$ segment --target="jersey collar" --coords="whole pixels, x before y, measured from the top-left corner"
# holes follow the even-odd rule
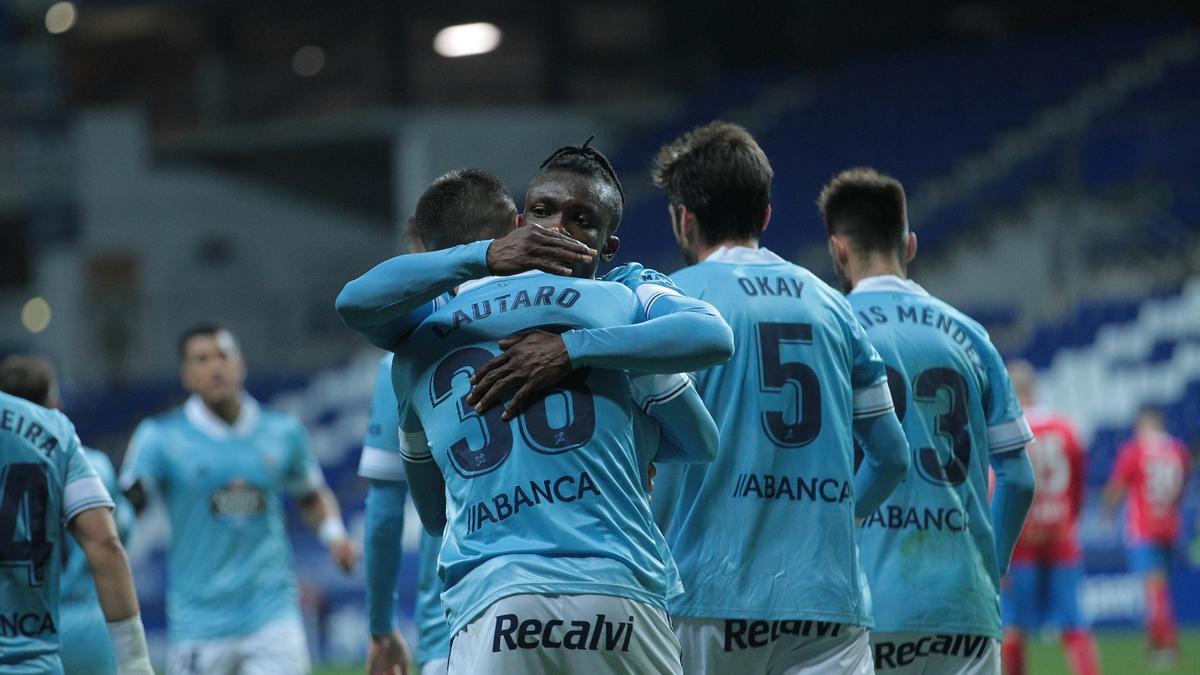
[[[919,295],[929,295],[929,293],[919,285],[911,280],[900,278],[891,274],[868,277],[861,279],[851,292],[851,294],[863,292],[898,292]]]
[[[540,273],[538,270],[531,270],[507,277],[495,276],[489,276],[464,282],[458,286],[457,293],[459,295],[497,280],[500,279],[508,279],[522,277]]]
[[[184,404],[184,413],[187,420],[201,431],[211,438],[218,440],[226,439],[233,436],[244,437],[248,436],[255,427],[260,415],[260,407],[257,401],[247,393],[242,392],[240,412],[233,425],[228,424],[209,409],[202,401],[198,395],[191,395]]]
[[[753,248],[741,246],[727,247],[723,246],[712,253],[706,258],[704,262],[718,262],[744,264],[773,264],[786,263],[787,261],[765,247]]]

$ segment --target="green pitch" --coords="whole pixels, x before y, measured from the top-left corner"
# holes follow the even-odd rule
[[[1106,675],[1125,675],[1135,673],[1161,672],[1182,675],[1195,675],[1200,673],[1200,629],[1184,630],[1181,636],[1182,656],[1175,669],[1167,671],[1150,671],[1144,658],[1144,636],[1138,632],[1105,632],[1097,634],[1103,670]],[[1053,675],[1069,673],[1061,650],[1057,642],[1034,640],[1029,644],[1029,675]],[[365,672],[362,666],[346,667],[324,667],[316,669],[315,675],[361,675]]]

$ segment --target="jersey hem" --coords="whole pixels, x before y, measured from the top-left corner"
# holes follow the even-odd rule
[[[689,607],[684,608],[672,607],[669,613],[673,616],[695,619],[738,620],[778,620],[782,621],[801,620],[826,621],[872,629],[874,622],[864,616],[835,612],[824,612],[805,609],[801,610],[774,609],[764,611],[755,609],[737,608]]]
[[[303,622],[303,617],[298,607],[290,606],[276,613],[272,613],[256,621],[240,625],[236,629],[225,631],[219,631],[211,634],[181,635],[174,633],[170,630],[170,625],[177,625],[178,621],[172,621],[168,613],[168,645],[177,645],[194,642],[205,642],[245,636],[273,622],[289,618],[294,618],[299,621]]]
[[[450,624],[450,633],[451,639],[495,603],[509,596],[521,594],[546,595],[603,595],[623,598],[651,605],[662,610],[667,610],[667,604],[663,598],[642,590],[620,585],[600,583],[558,582],[536,583],[522,582],[499,587],[469,605],[468,610],[463,612],[460,617]]]
[[[935,624],[915,623],[898,627],[892,626],[884,627],[876,626],[873,631],[874,635],[906,633],[965,635],[985,636],[999,641],[1003,636],[1002,629],[997,627],[983,628],[977,625],[969,624]]]

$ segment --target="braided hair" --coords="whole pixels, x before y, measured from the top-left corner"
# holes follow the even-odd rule
[[[589,178],[598,179],[612,187],[619,198],[619,203],[609,204],[613,211],[613,225],[610,232],[615,231],[620,223],[625,203],[625,195],[622,184],[607,157],[600,151],[590,145],[595,136],[590,136],[581,146],[568,145],[555,150],[540,164],[540,174],[555,170],[569,171]]]

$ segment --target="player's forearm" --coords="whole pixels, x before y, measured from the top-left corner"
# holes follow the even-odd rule
[[[327,486],[322,486],[298,500],[299,509],[302,520],[310,530],[320,538],[325,545],[329,546],[332,542],[348,536],[344,527],[339,506],[336,497]]]
[[[716,457],[719,443],[719,430],[695,388],[689,383],[685,390],[664,403],[653,405],[649,408],[649,414],[659,422],[662,433],[662,439],[654,461],[660,463],[705,463],[713,461]]]
[[[1001,574],[1007,573],[1010,560],[1034,497],[1034,477],[1032,464],[1025,449],[1021,449],[992,456],[991,463],[996,478],[995,491],[991,506],[992,518],[999,570]]]
[[[396,586],[402,559],[402,537],[404,522],[404,501],[408,491],[402,481],[372,480],[366,500],[365,537],[366,596],[369,630],[372,635],[387,635],[395,628],[395,604]]]
[[[734,353],[734,342],[732,330],[711,305],[690,297],[674,295],[660,298],[652,308],[651,319],[637,324],[599,329],[584,329],[569,331],[562,335],[573,367],[596,367],[662,374],[697,371],[722,364]]]
[[[140,611],[128,559],[117,535],[114,529],[110,537],[92,538],[84,538],[80,543],[90,567],[102,610],[107,622],[112,623],[126,620],[138,615]]]
[[[389,349],[409,334],[429,312],[424,308],[437,297],[465,281],[488,275],[487,253],[491,240],[486,240],[438,251],[397,256],[379,264],[360,277],[346,284],[334,302],[345,324],[378,346]]]
[[[855,518],[867,518],[879,508],[903,480],[910,467],[910,453],[904,432],[894,412],[890,411],[883,414],[853,420],[853,431],[863,447],[864,455],[863,461],[854,478]]]
[[[430,459],[418,462],[405,460],[405,470],[414,505],[424,528],[429,534],[439,537],[443,535],[446,523],[446,500],[444,479],[435,463]]]

